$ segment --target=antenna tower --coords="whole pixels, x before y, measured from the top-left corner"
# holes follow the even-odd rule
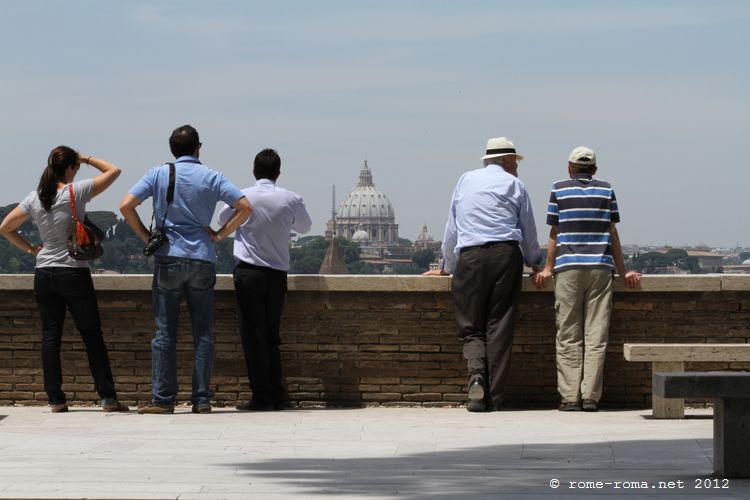
[[[335,183],[332,187],[332,198],[331,196],[332,202],[331,208],[332,222],[332,238],[336,238],[336,217],[337,213],[336,208],[336,200]]]

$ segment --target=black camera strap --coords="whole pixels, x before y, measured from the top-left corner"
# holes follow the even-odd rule
[[[176,174],[175,167],[175,163],[168,163],[169,167],[169,181],[166,200],[167,200],[167,207],[162,221],[161,230],[164,231],[164,227],[169,208],[174,198],[175,182]],[[149,233],[151,233],[153,228],[153,224],[155,216],[155,211],[152,215],[152,220],[151,225],[149,229]]]

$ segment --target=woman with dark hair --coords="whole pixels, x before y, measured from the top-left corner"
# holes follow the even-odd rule
[[[70,185],[77,215],[80,220],[84,220],[86,203],[109,187],[121,173],[118,167],[104,160],[80,154],[65,145],[52,150],[36,191],[32,192],[6,216],[0,225],[0,233],[18,248],[36,256],[34,291],[42,323],[42,358],[44,385],[52,412],[67,412],[68,408],[62,386],[60,351],[63,324],[67,307],[84,342],[93,379],[104,411],[128,411],[128,406],[118,402],[106,347],[103,338],[97,300],[89,268],[85,262],[75,261],[67,252],[67,234],[72,218]],[[30,216],[39,230],[42,245],[32,246],[17,230]],[[73,182],[83,162],[99,170],[100,174],[93,178]]]

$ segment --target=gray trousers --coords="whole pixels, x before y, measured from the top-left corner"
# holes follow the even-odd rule
[[[598,402],[601,397],[603,382],[603,368],[605,359],[612,305],[612,271],[604,269],[569,269],[556,274],[554,290],[557,332],[556,339],[556,356],[559,393],[563,402],[577,402],[583,399],[591,399]]]
[[[504,242],[465,250],[459,256],[457,267],[451,282],[451,294],[454,304],[459,339],[462,344],[469,374],[469,381],[480,375],[486,382],[489,394],[485,401],[489,410],[501,407],[504,385],[509,374],[511,351],[522,280],[523,263],[521,251],[515,242]]]

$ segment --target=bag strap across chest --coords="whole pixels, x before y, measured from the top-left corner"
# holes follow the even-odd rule
[[[74,194],[72,184],[68,184],[71,207],[72,218],[75,222],[79,220],[76,213],[75,204]]]
[[[163,231],[164,227],[169,208],[174,198],[175,185],[176,177],[176,171],[174,163],[169,163],[169,181],[166,198],[167,204],[161,227]]]
[[[162,220],[161,229],[163,232],[169,208],[174,198],[175,185],[176,181],[176,171],[174,163],[168,163],[169,167],[169,181],[166,198],[167,204],[166,210]],[[151,224],[149,228],[149,233],[153,232],[152,231],[155,217],[155,210],[152,214]]]

